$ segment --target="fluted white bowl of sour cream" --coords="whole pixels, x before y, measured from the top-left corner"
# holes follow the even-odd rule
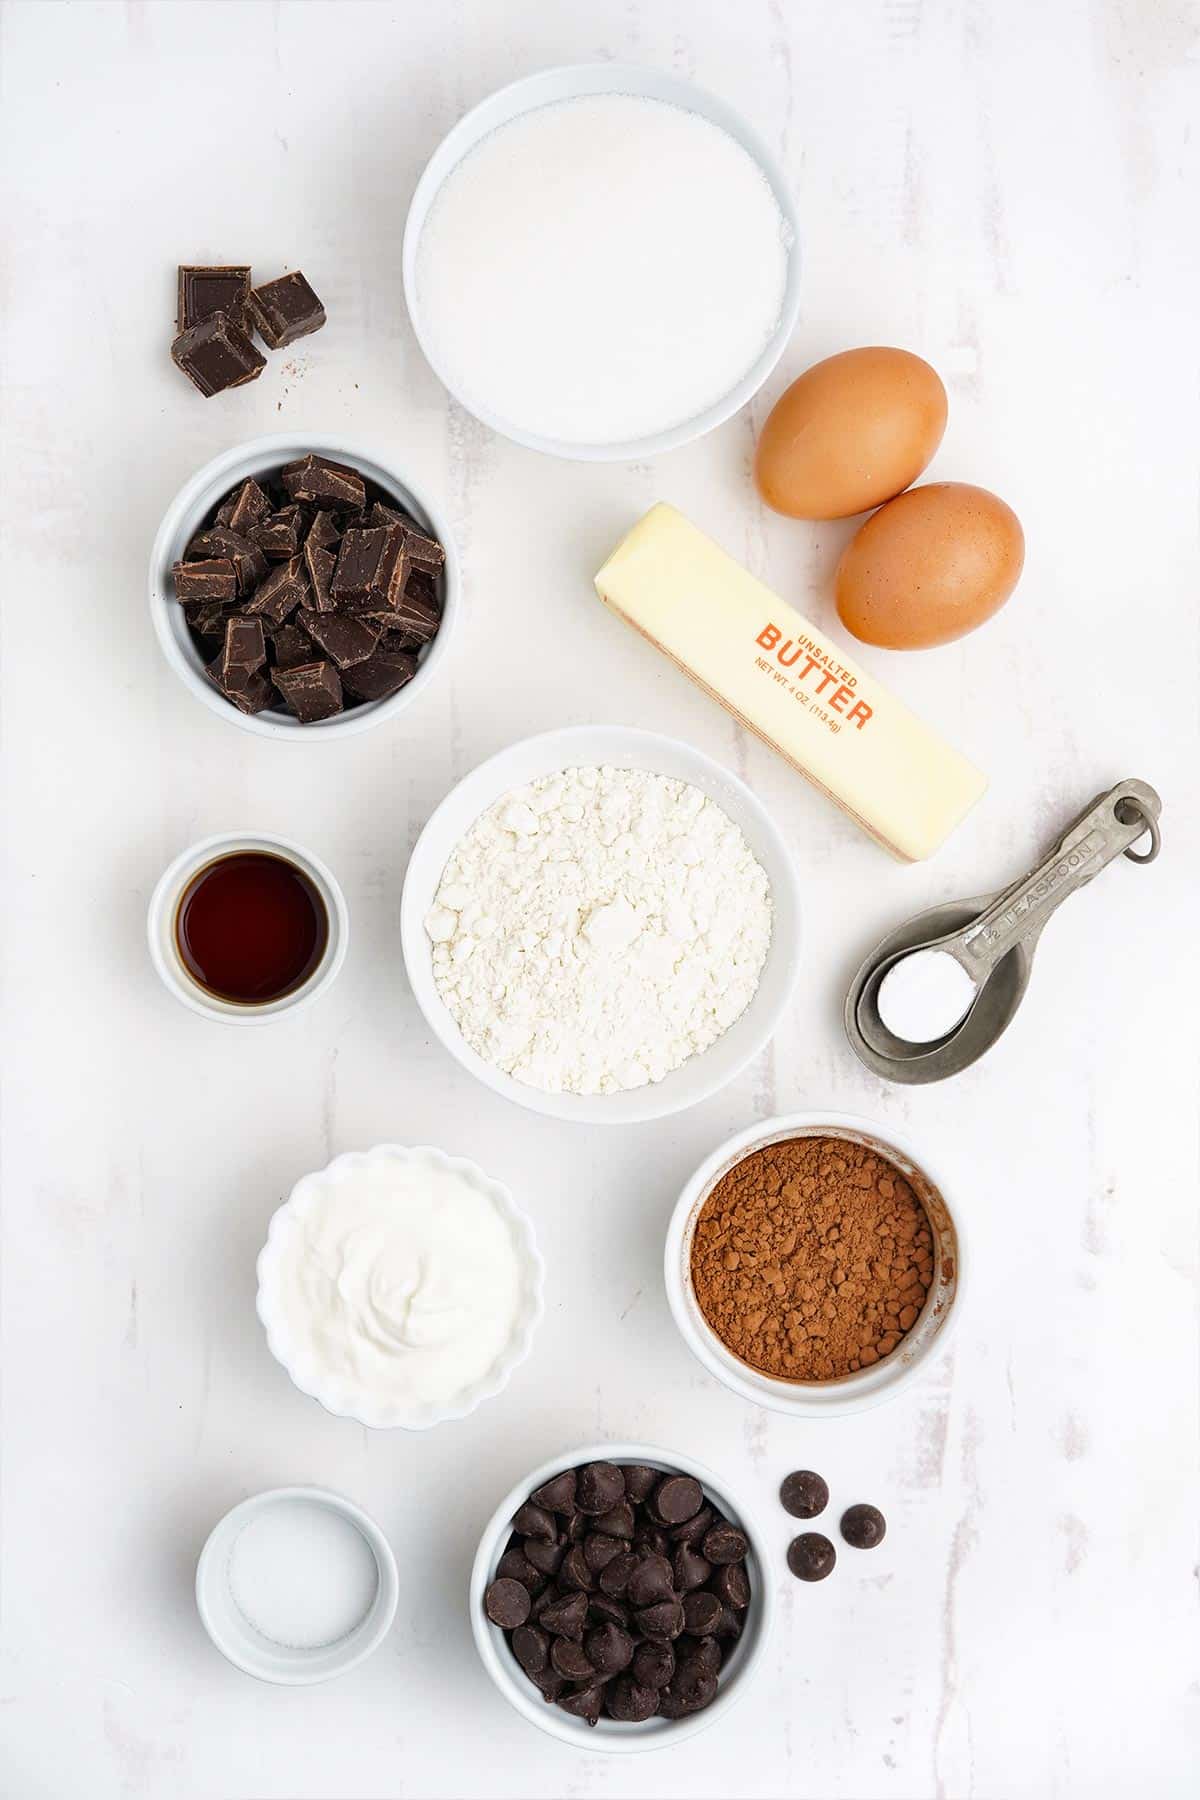
[[[502,1390],[528,1352],[543,1309],[544,1267],[530,1222],[505,1188],[470,1161],[431,1147],[382,1146],[337,1157],[323,1170],[302,1178],[274,1215],[258,1263],[257,1311],[273,1354],[298,1388],[334,1413],[373,1428],[423,1429],[465,1415]]]

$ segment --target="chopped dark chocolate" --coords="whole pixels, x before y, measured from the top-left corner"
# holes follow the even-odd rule
[[[255,675],[242,687],[230,687],[226,685],[223,674],[223,654],[206,668],[207,677],[226,699],[244,713],[250,715],[263,711],[270,705],[273,697],[270,683],[262,675]]]
[[[299,607],[306,606],[310,595],[302,557],[295,556],[287,562],[276,565],[244,604],[243,610],[249,615],[262,615],[279,624]]]
[[[237,580],[237,592],[242,595],[252,592],[267,574],[267,560],[259,545],[231,528],[220,525],[215,525],[195,535],[184,552],[189,561],[197,561],[209,558],[226,558],[232,562]]]
[[[299,626],[293,623],[287,623],[270,629],[269,644],[271,661],[275,667],[288,668],[314,660],[316,654],[313,642]]]
[[[299,624],[340,670],[346,670],[370,657],[376,648],[381,633],[379,629],[360,619],[337,614],[304,610],[299,613]]]
[[[269,348],[278,349],[321,328],[326,322],[325,308],[301,271],[293,271],[249,292],[248,305],[254,325]]]
[[[185,605],[197,602],[218,601],[231,601],[237,596],[237,576],[233,562],[226,557],[175,563],[172,571],[177,599]]]
[[[224,313],[245,331],[249,329],[245,316],[246,303],[250,292],[251,266],[210,266],[178,265],[177,331],[183,333],[219,311]]]
[[[337,671],[330,662],[323,660],[286,668],[276,668],[273,675],[274,684],[282,695],[289,709],[301,723],[313,723],[335,715],[343,710],[342,686]]]
[[[391,614],[393,627],[423,643],[431,641],[438,631],[441,622],[439,611],[420,594],[413,594],[410,587],[405,593],[400,602]]]
[[[247,619],[234,616],[227,621],[221,664],[222,686],[225,691],[247,687],[266,661],[266,645],[261,619]]]
[[[270,561],[288,561],[297,555],[300,547],[299,535],[300,519],[299,508],[292,506],[278,512],[251,529],[250,536]]]
[[[306,547],[310,544],[325,550],[334,550],[342,537],[342,529],[336,521],[332,512],[328,510],[317,510],[313,517],[306,540]]]
[[[343,684],[347,692],[359,700],[376,702],[396,692],[415,676],[418,665],[416,657],[410,653],[385,649],[381,641],[380,645],[370,657],[344,670]]]
[[[365,482],[360,472],[311,454],[283,469],[281,479],[284,487],[293,499],[312,502],[321,506],[356,509],[362,509],[366,499]]]
[[[217,510],[216,523],[244,535],[250,528],[265,519],[271,511],[271,502],[255,479],[250,476]]]
[[[406,548],[408,563],[415,569],[434,574],[443,567],[445,559],[444,549],[438,541],[411,525],[406,525]]]
[[[331,589],[332,597],[340,604],[382,598],[380,582],[386,578],[385,563],[389,550],[389,534],[397,531],[395,527],[379,527],[370,529],[348,529],[342,538]]]
[[[267,364],[235,319],[219,310],[178,335],[171,346],[171,358],[203,395],[207,397],[257,378]]]
[[[331,584],[337,561],[332,552],[315,544],[311,529],[304,548],[304,559],[312,591],[314,610],[323,613],[334,611],[336,604],[331,595]]]

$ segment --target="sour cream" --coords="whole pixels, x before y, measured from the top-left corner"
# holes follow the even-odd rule
[[[350,1165],[307,1194],[275,1268],[271,1286],[288,1335],[292,1356],[339,1382],[348,1400],[403,1407],[446,1407],[489,1371],[509,1344],[521,1304],[522,1264],[510,1225],[487,1193],[462,1170],[419,1157]]]

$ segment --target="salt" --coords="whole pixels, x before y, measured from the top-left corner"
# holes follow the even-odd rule
[[[253,1628],[280,1647],[315,1650],[341,1641],[363,1621],[376,1597],[380,1578],[373,1550],[351,1520],[316,1501],[289,1498],[255,1514],[238,1535],[231,1548],[227,1573],[230,1592],[238,1611]]]
[[[481,415],[525,433],[570,444],[603,446],[657,434],[694,417],[723,398],[746,375],[771,338],[781,314],[788,268],[788,228],[766,176],[748,151],[712,121],[670,103],[610,93],[568,100],[535,109],[496,129],[471,150],[443,181],[417,247],[417,293],[428,349],[451,386]]]

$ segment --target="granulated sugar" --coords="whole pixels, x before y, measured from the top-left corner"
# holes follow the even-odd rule
[[[467,403],[511,427],[571,444],[605,445],[654,434],[690,419],[724,397],[753,366],[779,321],[787,275],[788,228],[763,171],[743,146],[707,119],[662,101],[612,94],[568,100],[536,109],[498,128],[471,150],[445,180],[433,204],[419,243],[417,286],[423,325],[433,359]]]

